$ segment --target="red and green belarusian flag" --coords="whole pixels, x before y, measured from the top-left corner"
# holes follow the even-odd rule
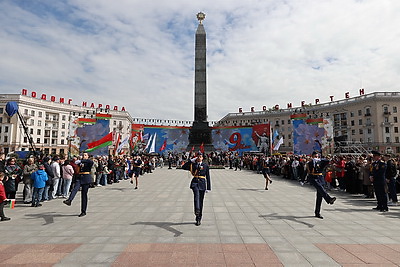
[[[110,133],[98,140],[91,143],[87,144],[88,148],[86,151],[86,152],[90,152],[103,147],[107,146],[112,145],[113,137],[113,135],[111,131]]]
[[[77,121],[78,123],[85,124],[94,124],[96,123],[96,119],[88,118],[78,118]]]
[[[315,119],[307,119],[306,122],[308,124],[316,124],[323,123],[323,118],[317,118]]]
[[[96,113],[96,119],[99,120],[108,120],[112,118],[112,116],[113,115],[109,114]]]
[[[293,114],[289,117],[293,120],[302,120],[307,119],[307,114],[303,113],[299,114]]]

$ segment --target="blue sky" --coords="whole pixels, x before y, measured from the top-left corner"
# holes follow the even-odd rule
[[[187,120],[193,120],[194,78],[194,36],[198,23],[196,15],[200,10],[207,14],[204,24],[207,35],[207,62],[208,112],[209,120],[218,120],[230,112],[237,112],[239,107],[248,112],[253,105],[258,110],[278,104],[284,108],[288,102],[299,107],[301,100],[311,104],[316,97],[323,103],[328,102],[331,94],[336,100],[343,99],[346,92],[350,92],[350,96],[357,96],[359,88],[365,88],[365,93],[384,91],[399,91],[400,75],[400,54],[397,47],[400,42],[400,1],[392,0],[377,1],[373,0],[253,0],[245,1],[231,0],[211,1],[157,0],[149,1],[127,0],[68,0],[58,1],[2,0],[0,4],[1,15],[0,20],[0,93],[20,93],[22,88],[40,93],[73,99],[75,105],[83,101],[122,106],[128,110],[133,117]]]

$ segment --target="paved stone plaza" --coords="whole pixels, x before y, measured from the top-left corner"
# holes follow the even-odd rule
[[[264,178],[250,171],[211,170],[213,191],[206,195],[202,225],[198,227],[194,225],[192,193],[188,186],[191,178],[186,171],[164,168],[140,177],[139,189],[135,191],[133,185],[126,181],[108,186],[94,188],[89,191],[89,204],[87,217],[77,218],[80,211],[80,193],[70,207],[64,205],[61,199],[45,202],[42,207],[35,208],[22,204],[17,204],[14,210],[5,209],[6,215],[13,219],[7,222],[0,222],[0,265],[11,266],[22,264],[29,266],[367,266],[400,266],[400,207],[393,207],[386,214],[371,210],[376,204],[374,200],[364,199],[362,195],[354,195],[333,191],[332,195],[339,198],[333,206],[323,203],[322,212],[323,220],[314,217],[315,190],[307,185],[302,187],[296,182],[275,177],[269,191],[264,190]]]

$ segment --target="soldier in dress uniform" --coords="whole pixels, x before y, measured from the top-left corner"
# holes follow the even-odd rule
[[[315,187],[317,191],[316,198],[315,213],[315,217],[323,219],[320,213],[322,201],[323,198],[327,203],[332,205],[336,201],[336,197],[332,197],[325,191],[324,186],[325,182],[324,178],[323,173],[324,168],[329,164],[329,160],[320,158],[320,153],[316,151],[312,153],[312,158],[307,164],[307,168],[309,180],[311,184]]]
[[[138,179],[141,172],[142,166],[143,168],[143,163],[140,156],[136,155],[135,154],[134,160],[132,164],[132,174],[130,183],[133,184],[133,179],[135,179],[135,189],[138,189]]]
[[[79,173],[77,176],[75,184],[73,189],[68,199],[63,201],[64,204],[70,206],[74,198],[80,187],[81,187],[81,213],[78,217],[82,217],[86,215],[87,206],[88,198],[88,192],[91,182],[92,184],[93,179],[91,175],[91,170],[94,163],[89,157],[88,153],[83,153],[83,158],[75,162],[79,167]]]
[[[194,212],[196,217],[196,221],[195,225],[198,226],[201,224],[203,206],[203,202],[205,193],[211,191],[211,180],[209,170],[209,166],[203,161],[203,157],[202,153],[198,153],[196,157],[190,160],[183,165],[182,169],[190,171],[194,178],[191,180],[190,187],[192,189],[194,196]]]
[[[385,162],[381,159],[381,155],[382,154],[377,151],[372,151],[373,157],[373,162],[371,166],[370,175],[370,179],[373,184],[377,200],[377,207],[376,207],[372,209],[377,210],[383,212],[387,212],[389,209],[387,203],[388,205],[387,195],[385,189],[386,185],[386,181],[385,174],[387,166]]]

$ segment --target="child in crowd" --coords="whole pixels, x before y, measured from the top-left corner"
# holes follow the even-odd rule
[[[38,207],[43,205],[39,203],[41,199],[46,185],[46,181],[48,180],[48,176],[45,170],[44,164],[40,164],[42,165],[39,165],[39,169],[35,172],[31,174],[31,178],[33,181],[33,188],[32,207]]]
[[[5,176],[6,175],[2,172],[0,172],[0,220],[3,221],[7,221],[11,219],[7,217],[6,217],[4,213],[4,208],[5,202],[7,199],[4,186],[3,184],[3,180]]]

